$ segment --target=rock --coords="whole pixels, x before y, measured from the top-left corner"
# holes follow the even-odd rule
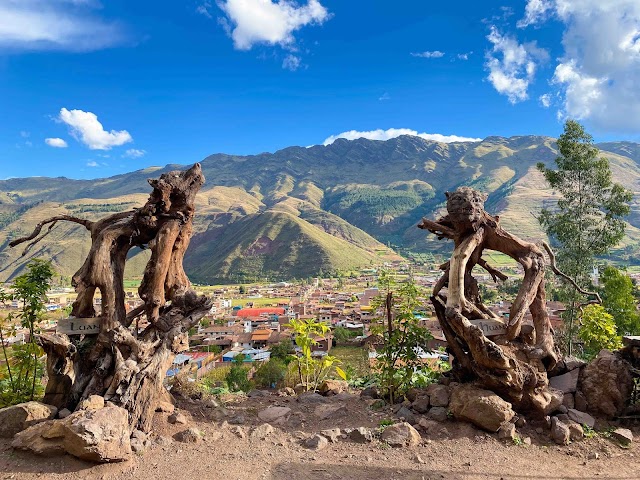
[[[320,394],[313,392],[304,392],[298,396],[298,402],[304,404],[326,403],[328,400]]]
[[[246,434],[244,430],[241,426],[235,426],[231,428],[231,432],[235,434],[238,438],[243,439],[246,437]]]
[[[562,414],[566,414],[568,413],[568,409],[566,406],[562,405],[561,405],[555,410],[559,413]]]
[[[174,424],[186,425],[188,422],[187,418],[184,414],[177,412],[172,413],[167,419],[169,423]]]
[[[615,439],[624,445],[628,445],[633,442],[633,435],[630,429],[623,428],[618,428],[611,433],[611,437]]]
[[[265,439],[274,432],[274,428],[268,423],[263,424],[258,426],[253,429],[249,437],[253,440],[263,440]]]
[[[246,421],[244,415],[240,414],[239,414],[232,417],[228,420],[228,423],[234,425],[244,425]]]
[[[348,382],[341,380],[337,380],[329,379],[323,381],[319,388],[319,392],[325,396],[336,395],[340,393],[348,391]]]
[[[586,413],[579,411],[575,409],[569,409],[567,414],[570,419],[575,422],[581,425],[586,425],[592,429],[595,425],[595,419],[590,415]]]
[[[413,425],[417,424],[417,419],[416,417],[410,409],[405,406],[402,406],[396,413],[397,416],[411,425]]]
[[[419,432],[408,423],[406,422],[402,422],[386,427],[380,436],[380,440],[388,444],[393,447],[417,446],[422,440]]]
[[[59,419],[63,419],[67,417],[72,413],[69,409],[65,408],[61,410],[60,410],[57,415]]]
[[[413,403],[420,396],[426,394],[426,392],[424,392],[420,389],[412,387],[405,393],[405,397],[409,402]]]
[[[216,400],[212,398],[207,398],[203,403],[204,407],[207,408],[212,409],[216,409],[220,407],[220,404]]]
[[[272,406],[258,412],[258,418],[262,421],[267,423],[278,424],[284,424],[289,417],[291,413],[291,409],[287,407],[280,407]]]
[[[24,430],[29,427],[43,421],[53,419],[57,412],[57,408],[53,406],[33,401],[31,401],[0,409],[0,438],[11,438],[17,433]]]
[[[224,437],[224,434],[220,431],[213,431],[206,436],[205,440],[208,441],[212,442],[216,442],[220,440]]]
[[[588,405],[586,399],[586,398],[583,393],[579,390],[574,394],[574,408],[580,411],[588,411]]]
[[[515,426],[518,428],[522,428],[526,426],[527,424],[526,418],[523,416],[518,416],[515,422]]]
[[[169,437],[163,436],[159,436],[155,439],[155,443],[160,446],[165,447],[166,447],[170,446],[173,442],[173,440]]]
[[[289,387],[285,387],[279,390],[278,391],[278,395],[281,396],[295,396],[296,394],[295,390],[293,388]]]
[[[571,441],[578,441],[584,438],[584,432],[583,427],[579,424],[573,421],[569,421],[568,426],[570,433],[570,437]]]
[[[201,432],[197,428],[193,427],[186,430],[180,432],[176,435],[176,439],[181,442],[186,443],[196,443],[200,441],[202,437]]]
[[[418,422],[418,426],[416,427],[425,432],[431,433],[442,427],[441,426],[440,422],[424,417],[421,417]],[[439,406],[435,408],[440,408]]]
[[[309,449],[314,450],[322,450],[328,446],[328,440],[323,435],[317,434],[304,441],[304,446]]]
[[[335,418],[340,417],[346,415],[347,411],[344,405],[321,404],[316,407],[313,414],[321,420],[325,420],[329,418]]]
[[[417,453],[414,457],[414,461],[417,463],[421,464],[425,464],[427,462],[418,454]]]
[[[329,429],[323,430],[319,433],[322,435],[326,438],[332,443],[336,443],[339,441],[342,431],[338,428],[332,428],[334,429]]]
[[[416,398],[412,403],[411,408],[416,412],[422,414],[427,413],[429,409],[430,404],[430,400],[428,395],[424,395]]]
[[[566,424],[568,424],[571,420],[567,414],[557,414],[556,417],[558,420]]]
[[[574,393],[577,389],[578,382],[580,373],[580,369],[575,369],[562,375],[557,376],[549,379],[549,386],[553,388],[557,389],[565,393]]]
[[[590,412],[610,417],[621,415],[630,401],[634,386],[631,365],[618,354],[603,349],[594,360],[582,369],[580,389],[584,396]]]
[[[568,445],[570,440],[570,431],[568,426],[562,422],[556,417],[552,417],[551,436],[555,443],[562,445]]]
[[[350,432],[349,437],[351,440],[357,443],[369,443],[373,441],[374,435],[371,429],[363,427],[359,427]]]
[[[510,404],[491,391],[480,389],[470,385],[459,385],[453,388],[449,408],[456,419],[472,422],[476,426],[491,432],[497,432],[502,423],[510,421],[515,414]]]
[[[548,415],[556,411],[563,404],[564,394],[561,390],[548,387],[545,395],[548,399],[548,402],[546,406],[543,410],[544,415]]]
[[[599,459],[599,453],[597,452],[590,452],[587,457],[590,460],[595,460]]]
[[[565,360],[564,361],[565,367],[567,371],[573,371],[573,370],[581,368],[587,365],[588,364],[584,361],[580,359],[573,356],[568,356],[563,359]]]
[[[514,424],[510,422],[504,422],[500,427],[498,431],[498,438],[505,440],[513,441],[517,438],[516,428]]]
[[[377,387],[373,386],[366,388],[362,390],[361,394],[361,397],[369,397],[375,399],[376,399],[380,398],[379,391]]]
[[[429,396],[430,404],[431,406],[440,407],[446,407],[449,405],[450,397],[450,390],[448,386],[437,384],[433,384],[428,386],[426,390]]]
[[[148,437],[148,435],[140,430],[136,429],[132,434],[131,436],[132,440],[133,438],[145,441]]]
[[[439,422],[444,422],[448,420],[449,414],[448,410],[444,407],[432,407],[427,414],[427,418]]]
[[[96,410],[104,408],[105,404],[104,397],[97,395],[91,395],[79,403],[76,410]]]
[[[568,409],[572,409],[575,408],[575,394],[574,394],[569,393],[564,395],[563,400],[563,406]]]
[[[260,397],[264,397],[269,395],[269,392],[261,390],[253,389],[255,390],[252,390],[247,393],[247,397],[251,398]]]
[[[366,401],[368,406],[372,409],[374,410],[378,410],[383,408],[386,406],[386,402],[382,399],[367,399]]]
[[[175,409],[174,405],[169,402],[166,402],[162,401],[158,403],[155,411],[158,412],[173,413]]]
[[[126,460],[131,452],[130,436],[128,424],[128,412],[122,408],[115,406],[108,406],[98,410],[80,410],[61,420],[53,420],[34,425],[15,436],[12,444],[14,448],[31,451],[42,455],[58,454],[66,452],[83,460],[102,463],[107,462],[114,462]]]
[[[531,438],[529,437],[525,437],[523,440],[523,444],[527,446],[531,446],[532,442]]]

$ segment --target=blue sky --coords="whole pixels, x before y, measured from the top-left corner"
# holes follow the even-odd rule
[[[104,177],[152,165],[195,162],[214,152],[248,154],[272,151],[288,146],[322,144],[338,136],[386,139],[407,131],[442,140],[530,134],[558,136],[564,117],[580,118],[597,140],[640,140],[640,2],[634,0],[427,1],[259,0],[0,0],[0,178],[40,175],[85,178]]]

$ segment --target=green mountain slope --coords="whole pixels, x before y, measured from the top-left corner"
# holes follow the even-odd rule
[[[395,258],[385,244],[400,252],[441,250],[447,247],[414,227],[422,216],[433,217],[444,206],[444,192],[466,184],[488,193],[487,210],[501,215],[502,224],[526,238],[542,238],[535,216],[542,205],[550,205],[556,200],[535,168],[536,162],[552,163],[556,155],[554,138],[535,136],[489,137],[482,141],[444,144],[406,135],[386,141],[340,139],[328,146],[290,147],[274,153],[246,156],[214,154],[201,162],[207,181],[197,198],[197,214],[194,239],[185,259],[188,274],[201,283],[264,276],[275,278],[304,277],[318,273],[359,267]],[[5,247],[12,238],[28,233],[36,222],[55,213],[70,213],[94,218],[143,204],[150,189],[145,180],[181,166],[167,165],[93,181],[38,177],[0,181],[0,281],[14,276],[32,256],[50,257],[65,276],[76,271],[88,248],[88,236],[77,226],[59,224],[44,242],[25,257]],[[627,235],[616,256],[633,259],[640,248],[640,143],[610,142],[599,146],[610,160],[614,178],[635,193]],[[127,274],[137,276],[144,261],[143,251],[132,262]]]

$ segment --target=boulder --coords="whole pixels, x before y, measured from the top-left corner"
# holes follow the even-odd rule
[[[304,441],[304,446],[309,449],[316,450],[320,450],[326,448],[328,445],[328,440],[323,435],[317,434]]]
[[[633,440],[633,435],[630,429],[623,428],[618,428],[611,433],[611,437],[615,439],[621,443],[625,445],[629,445]]]
[[[258,418],[262,421],[267,423],[282,424],[288,419],[291,413],[291,409],[287,407],[282,407],[272,406],[274,407],[269,407],[258,412]]]
[[[72,413],[69,409],[65,408],[61,410],[60,410],[57,415],[59,419],[63,419],[67,417]]]
[[[363,427],[360,427],[355,429],[349,434],[349,438],[353,441],[357,443],[369,443],[373,441],[374,435],[371,429]]]
[[[567,371],[571,371],[584,367],[587,363],[584,361],[576,357],[572,356],[568,356],[563,359],[565,360],[564,361],[565,367]]]
[[[427,418],[439,422],[444,422],[448,420],[449,414],[448,410],[444,407],[432,407],[427,414]]]
[[[574,408],[581,411],[588,411],[588,405],[586,399],[586,398],[583,393],[579,390],[574,394]]]
[[[348,382],[341,380],[327,379],[329,380],[324,380],[320,386],[319,391],[322,394],[326,396],[335,395],[344,392],[348,390]]]
[[[173,413],[175,409],[174,405],[172,403],[168,402],[160,401],[162,402],[158,402],[157,406],[155,411],[158,412]]]
[[[296,394],[295,390],[293,388],[289,387],[285,387],[277,391],[279,397],[280,396],[295,396]]]
[[[381,398],[380,397],[378,388],[374,386],[370,386],[362,390],[361,394],[361,397],[369,397],[375,399]]]
[[[185,443],[196,443],[200,441],[202,437],[201,432],[197,428],[193,427],[186,430],[180,432],[176,434],[175,438],[179,441]]]
[[[53,419],[57,413],[57,408],[53,406],[33,401],[31,401],[0,409],[0,438],[11,438],[17,433],[24,430],[29,427],[43,421]]]
[[[249,437],[253,440],[264,440],[270,435],[274,432],[274,428],[268,423],[263,424],[258,426],[253,429]]]
[[[556,376],[549,379],[549,387],[562,391],[564,393],[574,393],[577,389],[580,372],[580,369],[574,369],[562,375]]]
[[[59,454],[65,452],[83,460],[100,463],[121,461],[126,460],[131,452],[130,437],[128,422],[128,412],[122,408],[115,406],[108,406],[98,410],[80,410],[61,420],[48,421],[31,427],[15,436],[12,444],[14,448],[31,451],[42,455]]]
[[[575,408],[575,398],[574,394],[570,393],[564,395],[563,400],[563,404],[567,409],[571,409]]]
[[[450,395],[450,388],[444,385],[437,384],[433,384],[428,386],[426,390],[429,396],[431,406],[440,407],[446,407],[449,405]]]
[[[411,425],[413,425],[417,424],[417,419],[413,412],[407,407],[406,406],[402,406],[396,413],[398,417]]]
[[[394,424],[385,428],[380,437],[380,440],[393,447],[417,446],[422,440],[419,432],[408,423],[406,422]]]
[[[338,428],[332,428],[334,429],[329,429],[323,430],[319,433],[328,439],[331,443],[336,443],[339,441],[342,431]]]
[[[262,397],[269,396],[269,391],[259,390],[255,389],[257,390],[252,390],[247,393],[247,397],[252,398],[258,397]]]
[[[516,428],[514,424],[510,422],[504,422],[500,427],[498,431],[498,438],[503,440],[514,441],[517,437]]]
[[[560,445],[568,445],[570,440],[570,431],[568,426],[564,423],[559,420],[555,417],[551,417],[551,435],[554,442]]]
[[[90,395],[89,397],[81,401],[77,406],[76,410],[96,410],[104,408],[105,404],[104,397],[97,395]]]
[[[573,421],[569,421],[568,426],[570,433],[570,440],[572,441],[576,441],[580,440],[584,438],[584,431],[583,426]]]
[[[430,403],[429,395],[424,395],[416,398],[412,403],[411,408],[416,412],[422,414],[427,413],[429,409]]]
[[[573,421],[581,425],[586,425],[592,429],[595,425],[595,419],[590,415],[586,413],[579,411],[575,409],[568,409],[567,416]]]
[[[188,422],[187,418],[184,414],[177,412],[172,413],[167,419],[169,423],[174,424],[186,425]]]
[[[563,405],[564,397],[564,393],[560,390],[553,388],[548,387],[543,394],[547,399],[549,401],[543,409],[543,414],[548,415],[556,411]]]
[[[619,355],[603,349],[595,359],[581,370],[580,390],[584,396],[590,412],[612,417],[621,415],[631,399],[634,385],[631,365]]]
[[[491,432],[497,432],[502,424],[509,421],[514,417],[515,413],[512,409],[512,405],[501,398],[493,392],[475,387],[471,385],[457,385],[452,392],[449,408],[456,419],[470,422],[478,427]]]

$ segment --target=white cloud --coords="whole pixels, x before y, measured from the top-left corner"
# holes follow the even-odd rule
[[[544,108],[549,108],[551,104],[551,94],[547,93],[548,94],[544,94],[539,97],[539,100],[541,104]]]
[[[201,14],[205,16],[210,19],[214,17],[213,16],[209,11],[212,7],[211,2],[209,1],[204,1],[204,2],[196,7],[196,12]]]
[[[469,59],[469,57],[473,54],[473,51],[468,52],[459,54],[456,55],[457,59],[465,61]]]
[[[301,65],[301,58],[295,55],[291,54],[288,54],[284,59],[282,64],[282,68],[287,69],[291,71],[296,71]]]
[[[547,52],[537,47],[535,43],[521,44],[513,37],[502,35],[493,25],[487,38],[493,45],[491,52],[487,53],[487,59],[485,66],[489,71],[488,79],[499,93],[507,96],[510,103],[514,104],[528,99],[528,87],[534,78],[538,62],[546,61],[548,57]]]
[[[388,92],[384,92],[378,99],[380,101],[387,101],[391,98]]]
[[[93,150],[108,150],[115,146],[119,146],[132,141],[132,137],[126,130],[118,131],[112,130],[108,132],[104,130],[102,125],[95,114],[91,112],[85,112],[81,110],[68,110],[62,107],[58,119],[70,126],[72,134],[78,141],[80,141]]]
[[[443,143],[460,142],[471,142],[482,141],[478,138],[473,138],[450,135],[419,133],[415,130],[403,128],[398,129],[393,128],[386,130],[379,129],[370,131],[358,131],[354,130],[343,132],[337,135],[333,135],[327,138],[323,143],[324,146],[331,144],[336,140],[340,138],[351,140],[362,138],[373,140],[387,140],[398,137],[402,135],[406,135],[417,136],[424,139]]]
[[[99,167],[99,164],[96,162],[92,160],[89,160],[86,165],[89,167]]]
[[[410,53],[411,56],[423,58],[439,58],[443,57],[446,53],[436,50],[434,51],[414,52]]]
[[[143,157],[147,152],[145,150],[139,149],[127,149],[123,156],[134,159]],[[108,158],[108,156],[105,157]]]
[[[67,143],[64,139],[58,138],[46,138],[45,141],[46,144],[52,147],[59,148],[67,148]]]
[[[517,25],[520,29],[546,20],[552,12],[554,7],[554,0],[529,0],[525,8],[525,14],[524,18],[518,21]]]
[[[547,0],[543,1],[529,0],[522,25],[541,23],[552,16],[564,24],[563,45],[564,51],[556,67],[552,82],[557,88],[563,102],[558,116],[590,120],[592,124],[604,131],[625,131],[636,132],[640,127],[640,22],[640,0]]]
[[[28,138],[30,136],[30,132],[26,131],[20,131],[20,136],[23,138]]]
[[[99,3],[89,0],[0,0],[0,47],[21,50],[44,50],[57,49],[75,51],[86,51],[106,48],[122,42],[127,37],[120,24],[104,21],[91,13],[94,8],[100,7]]]
[[[271,0],[218,0],[217,5],[224,12],[223,25],[233,40],[235,48],[241,50],[249,50],[256,44],[279,45],[286,48],[291,48],[295,43],[294,32],[305,26],[316,24],[320,25],[330,18],[328,10],[317,0],[309,0],[306,4],[301,6],[289,0],[279,0],[275,2]]]

